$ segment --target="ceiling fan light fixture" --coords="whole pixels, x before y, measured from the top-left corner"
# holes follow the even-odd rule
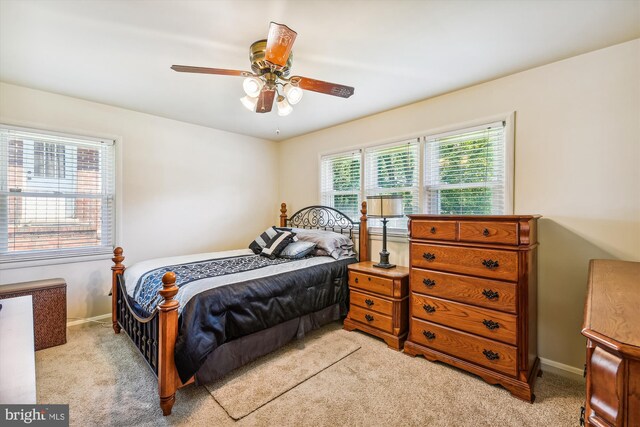
[[[243,82],[243,88],[248,97],[258,97],[265,83],[261,79],[254,77],[247,77]]]
[[[284,92],[289,104],[294,105],[298,103],[302,98],[303,94],[303,90],[297,86],[292,85],[291,83],[287,83],[284,87]]]
[[[280,95],[277,99],[277,103],[278,115],[281,116],[286,116],[290,114],[293,110],[292,106],[290,104],[285,97]]]
[[[245,97],[240,98],[242,105],[252,112],[256,112],[256,108],[258,101],[258,97],[245,96]]]

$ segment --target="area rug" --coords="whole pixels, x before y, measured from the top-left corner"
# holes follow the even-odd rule
[[[346,331],[321,329],[308,334],[303,340],[298,340],[233,372],[221,380],[205,385],[210,394],[224,409],[231,418],[238,420],[253,412],[348,356],[361,348]]]

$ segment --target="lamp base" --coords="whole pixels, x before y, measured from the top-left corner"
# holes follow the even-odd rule
[[[372,265],[375,267],[389,269],[394,267],[397,265],[391,264],[389,262],[389,253],[386,249],[386,233],[384,233],[383,240],[383,249],[380,253],[380,262],[377,264]]]
[[[375,267],[387,269],[394,268],[397,266],[393,264],[383,264],[379,263],[372,265]]]

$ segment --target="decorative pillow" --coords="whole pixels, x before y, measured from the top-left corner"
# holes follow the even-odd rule
[[[249,248],[256,254],[260,254],[265,246],[275,237],[278,232],[276,228],[272,226],[259,235],[254,241],[250,243]]]
[[[261,251],[261,255],[266,256],[273,259],[277,256],[283,251],[285,247],[291,243],[295,234],[291,232],[287,231],[277,232],[277,233],[268,243]]]
[[[291,259],[299,259],[304,257],[307,255],[315,248],[316,244],[312,242],[304,241],[293,241],[285,247],[279,255],[279,257]]]
[[[353,249],[354,245],[350,238],[346,235],[327,230],[311,229],[292,228],[292,231],[295,232],[300,241],[306,241],[316,243],[316,247],[313,253],[315,256],[328,255],[336,259],[347,257],[355,256]]]
[[[287,231],[291,232],[292,230],[292,228],[282,227],[274,227],[279,231]],[[298,237],[294,234],[293,240],[291,241],[296,242],[298,241]]]

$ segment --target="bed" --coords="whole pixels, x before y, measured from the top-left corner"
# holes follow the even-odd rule
[[[171,413],[177,389],[193,383],[202,384],[222,377],[234,369],[250,362],[321,326],[345,316],[348,309],[347,265],[356,261],[352,256],[335,259],[328,256],[309,257],[293,260],[270,259],[251,255],[245,250],[231,251],[141,262],[125,270],[123,248],[117,247],[114,251],[112,271],[112,324],[116,334],[124,330],[157,377],[161,410],[165,416]],[[360,261],[369,260],[366,207],[363,201],[360,221],[356,222],[336,209],[324,206],[308,206],[288,217],[286,203],[281,203],[279,229],[327,230],[348,235],[352,242],[358,225],[358,257]],[[241,272],[233,269],[240,264],[244,265]],[[214,273],[223,267],[224,273]]]

